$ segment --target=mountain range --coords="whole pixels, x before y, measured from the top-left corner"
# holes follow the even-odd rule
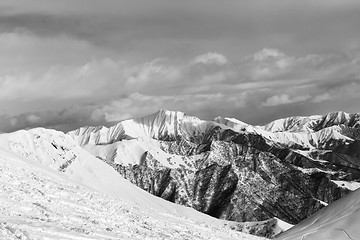
[[[263,126],[254,126],[233,118],[218,117],[211,121],[205,121],[178,111],[161,110],[149,116],[122,121],[111,127],[82,127],[66,134],[53,130],[40,128],[0,135],[0,147],[5,152],[0,155],[3,159],[8,159],[7,154],[18,162],[30,164],[28,171],[38,168],[62,178],[92,189],[96,192],[163,212],[172,216],[205,222],[210,225],[209,229],[200,231],[220,231],[227,232],[237,230],[234,234],[240,231],[266,237],[277,237],[281,239],[301,239],[306,235],[306,239],[318,239],[325,234],[332,235],[334,226],[341,226],[343,236],[350,236],[355,233],[354,224],[343,224],[342,219],[360,220],[356,211],[357,207],[356,198],[360,190],[356,191],[360,186],[360,114],[350,114],[341,112],[305,117],[290,117],[276,120]],[[338,217],[350,206],[351,210],[346,217]],[[320,228],[313,227],[318,223],[322,223]],[[174,228],[167,231],[174,235]],[[215,239],[227,239],[225,235]],[[295,225],[285,233],[277,235]],[[5,224],[0,229],[8,229]],[[179,225],[183,224],[183,220],[179,221]],[[335,237],[342,233],[336,232]],[[159,220],[150,214],[153,219]]]

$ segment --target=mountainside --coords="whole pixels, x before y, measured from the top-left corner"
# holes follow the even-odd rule
[[[255,227],[216,219],[186,207],[174,204],[152,195],[128,182],[110,166],[96,158],[84,150],[68,135],[52,130],[38,128],[27,131],[20,131],[9,134],[0,134],[0,239],[7,239],[178,239],[245,239],[254,240],[259,238],[229,229],[255,229]]]
[[[345,196],[337,201],[322,209],[315,214],[279,236],[275,239],[282,240],[317,240],[321,239],[334,240],[340,240],[359,239],[360,233],[359,225],[360,219],[360,190],[358,190]]]
[[[112,127],[84,127],[69,133],[83,148],[115,169],[125,178],[148,192],[172,202],[188,206],[214,217],[241,222],[269,220],[276,218],[291,224],[296,224],[331,203],[360,186],[360,115],[337,112],[322,116],[294,117],[277,120],[264,126],[253,126],[235,119],[218,117],[213,121],[204,121],[180,112],[161,110],[156,113],[143,118],[123,121]],[[257,234],[273,237],[274,232],[262,232]]]

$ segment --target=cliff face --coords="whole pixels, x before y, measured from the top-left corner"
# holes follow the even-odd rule
[[[218,118],[214,121],[203,121],[180,112],[162,110],[145,118],[124,121],[110,128],[101,128],[85,127],[69,133],[79,143],[91,153],[111,165],[124,177],[145,190],[166,200],[191,207],[215,217],[242,222],[267,220],[275,217],[292,224],[297,224],[323,207],[353,190],[360,178],[360,163],[359,114],[333,113],[324,116],[298,117],[278,120],[265,126],[252,126],[233,119]]]

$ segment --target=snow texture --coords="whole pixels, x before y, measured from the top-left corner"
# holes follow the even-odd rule
[[[150,194],[133,185],[122,177],[109,166],[85,151],[72,140],[69,136],[57,131],[38,128],[30,130],[0,135],[0,239],[114,239],[244,239],[253,240],[261,238],[238,232],[230,229],[234,223],[213,218],[189,208],[173,204]]]
[[[360,230],[359,226],[360,218],[360,190],[350,193],[337,201],[320,210],[312,216],[297,225],[279,236],[275,239],[282,240],[355,240],[360,239]]]

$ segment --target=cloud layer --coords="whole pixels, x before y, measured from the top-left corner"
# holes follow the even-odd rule
[[[105,4],[98,0],[55,1],[47,0],[5,0],[0,3],[0,131],[11,131],[23,128],[41,126],[67,130],[84,125],[109,125],[114,121],[148,114],[163,108],[184,111],[209,120],[219,115],[230,116],[258,125],[283,116],[318,114],[338,110],[359,112],[360,68],[360,34],[358,30],[360,3],[356,0],[324,0],[295,2],[282,0],[276,1],[257,0],[251,1],[227,0],[223,2],[205,0],[179,1],[154,0],[141,2],[109,0]]]
[[[134,117],[140,117],[163,108],[184,111],[208,119],[221,115],[232,116],[255,123],[264,123],[271,120],[272,114],[267,117],[261,115],[268,110],[277,114],[288,115],[297,109],[299,114],[325,113],[327,111],[341,110],[354,111],[358,108],[360,85],[360,53],[336,55],[308,55],[300,57],[289,56],[278,49],[263,49],[236,62],[230,60],[222,54],[213,52],[205,53],[184,61],[176,61],[169,59],[157,59],[140,64],[131,64],[123,60],[105,59],[91,61],[78,66],[68,67],[55,67],[36,76],[30,75],[7,75],[0,78],[1,98],[3,103],[10,102],[31,102],[36,103],[49,100],[54,103],[58,103],[59,107],[42,111],[29,111],[25,113],[1,116],[1,130],[10,131],[26,127],[43,126],[57,127],[59,129],[67,130],[86,124],[99,125]],[[70,108],[64,102],[77,103]],[[286,106],[294,110],[289,111]]]

